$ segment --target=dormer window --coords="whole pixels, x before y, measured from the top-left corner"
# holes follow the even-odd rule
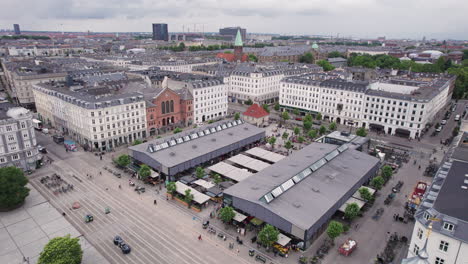
[[[431,217],[429,213],[425,212],[424,211],[423,217],[425,220],[429,220],[430,216]]]
[[[446,222],[445,221],[443,227],[445,230],[452,231],[453,231],[454,227],[454,225],[450,223]]]

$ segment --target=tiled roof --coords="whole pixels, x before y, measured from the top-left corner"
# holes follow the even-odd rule
[[[244,116],[248,116],[256,118],[260,118],[266,116],[270,115],[269,114],[268,112],[257,104],[254,104],[248,108],[243,114]]]

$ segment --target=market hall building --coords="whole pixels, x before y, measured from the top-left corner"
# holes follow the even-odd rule
[[[245,214],[252,216],[276,227],[281,231],[304,242],[305,249],[325,230],[330,219],[341,206],[346,203],[361,186],[377,174],[380,164],[378,159],[355,149],[357,145],[352,144],[336,145],[317,143],[313,143],[240,182],[224,191],[224,203]]]
[[[191,129],[177,134],[154,140],[145,143],[130,147],[134,159],[151,167],[158,172],[163,174],[173,181],[176,180],[176,175],[180,176],[183,173],[191,169],[204,164],[208,164],[225,155],[234,155],[241,151],[252,147],[261,141],[265,138],[265,130],[244,122],[243,120],[231,120],[227,121],[221,121],[206,125],[202,127]]]

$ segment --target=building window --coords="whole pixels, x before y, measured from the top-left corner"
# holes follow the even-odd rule
[[[419,246],[418,247],[415,243],[413,250],[413,253],[416,255],[418,255],[419,249],[420,249]]]
[[[445,252],[447,252],[449,244],[449,243],[445,241],[441,241],[439,246],[439,250],[441,250]]]
[[[174,112],[174,103],[172,99],[170,102],[170,112]]]
[[[32,156],[32,152],[30,151],[28,151],[26,152],[27,156],[28,157]],[[445,251],[446,251],[446,250],[445,249]]]
[[[445,260],[441,258],[437,257],[436,256],[435,263],[436,264],[445,264]]]
[[[6,126],[6,130],[7,132],[12,131],[12,127],[10,126]]]
[[[91,112],[91,117],[94,117],[94,112]],[[93,121],[94,121],[94,120],[93,119]]]
[[[12,157],[12,160],[18,160],[19,159],[19,155],[18,154],[14,154]]]
[[[420,228],[418,228],[417,235],[418,238],[421,239],[422,239],[423,234],[423,230]]]
[[[22,129],[26,128],[26,126],[24,122],[21,123],[21,128],[24,128]]]
[[[10,140],[10,142],[15,140],[14,136],[13,135],[9,135],[7,136],[8,140],[9,142]]]
[[[443,228],[449,231],[453,231],[454,227],[454,225],[450,223],[446,222],[445,222],[443,226]]]
[[[162,114],[165,114],[165,102],[162,102],[161,106],[162,110]]]
[[[0,157],[0,163],[5,163],[6,161],[7,160],[3,157]]]
[[[423,217],[425,220],[429,220],[430,216],[430,214],[426,212],[425,211]]]

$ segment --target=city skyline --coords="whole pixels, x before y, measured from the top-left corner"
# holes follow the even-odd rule
[[[191,31],[217,32],[219,28],[230,26],[241,26],[251,33],[291,34],[296,35],[319,35],[362,38],[374,38],[380,36],[391,38],[402,38],[421,39],[424,35],[428,38],[447,39],[466,39],[466,28],[457,25],[468,25],[468,18],[465,14],[468,10],[468,3],[451,0],[441,3],[434,1],[415,1],[408,3],[404,1],[370,0],[356,1],[344,0],[325,2],[321,0],[313,1],[296,1],[284,7],[276,0],[246,1],[242,0],[238,2],[199,0],[193,1],[183,0],[164,3],[147,0],[141,0],[130,4],[122,3],[118,0],[107,0],[97,3],[89,1],[73,0],[62,1],[50,0],[40,4],[33,1],[27,0],[25,4],[31,7],[20,12],[13,3],[4,3],[0,12],[0,28],[11,28],[13,24],[20,24],[24,31],[57,31],[130,32],[151,32],[151,23],[168,23],[171,32]],[[457,8],[447,8],[456,4]]]

